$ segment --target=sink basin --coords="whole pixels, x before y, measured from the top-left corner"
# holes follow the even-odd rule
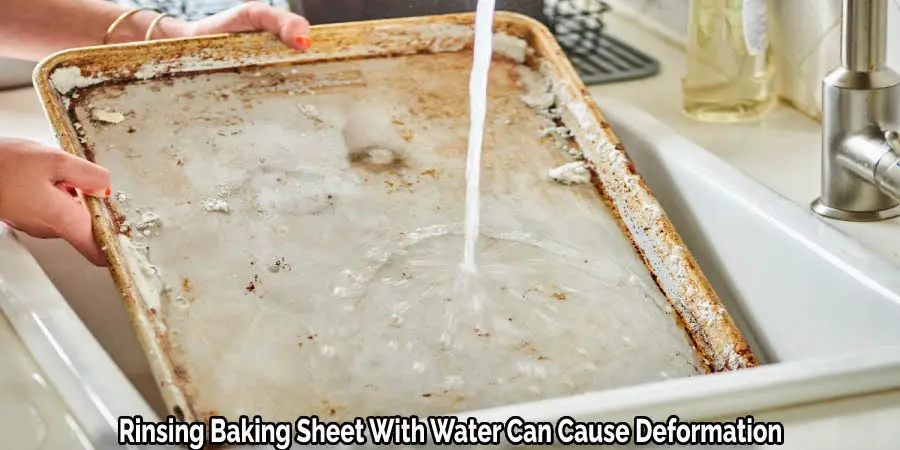
[[[603,99],[598,101],[638,169],[695,256],[702,269],[764,363],[784,362],[860,351],[883,345],[900,344],[900,271],[810,211],[782,197],[728,165],[707,151],[675,133],[647,114],[621,102]]]
[[[154,414],[55,288],[32,256],[5,225],[0,224],[0,433],[10,448],[71,450],[116,447],[116,417],[123,415],[141,415],[152,421]]]
[[[535,420],[553,420],[565,414],[597,421],[615,416],[628,421],[636,414],[647,415],[677,413],[682,419],[718,417],[900,387],[900,278],[900,272],[822,220],[757,183],[641,111],[615,100],[598,100],[628,152],[763,363],[761,367],[736,372],[674,380],[539,402],[473,412],[469,415],[494,420],[516,415]],[[91,267],[61,241],[25,241],[52,280],[119,365],[147,398],[155,396],[155,388],[117,293],[104,270]]]
[[[677,414],[682,420],[733,417],[738,414],[900,387],[900,271],[808,210],[779,196],[640,110],[619,101],[601,98],[596,100],[632,159],[763,364],[753,369],[635,386],[616,390],[474,412],[466,415],[497,421],[516,415],[535,420],[551,420],[567,414],[587,420],[630,420],[635,415],[662,416]]]

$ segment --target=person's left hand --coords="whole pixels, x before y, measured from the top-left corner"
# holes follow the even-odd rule
[[[288,11],[278,9],[257,1],[252,1],[195,22],[180,22],[170,34],[174,37],[193,37],[217,34],[256,31],[267,31],[277,35],[288,47],[298,50],[307,50],[311,44],[309,37],[310,25],[306,19]]]

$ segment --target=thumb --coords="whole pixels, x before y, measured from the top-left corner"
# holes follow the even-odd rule
[[[56,235],[68,242],[87,259],[95,265],[103,267],[107,265],[106,257],[101,250],[94,237],[90,213],[79,198],[69,196],[63,190],[53,189],[57,192],[53,206],[57,214],[53,226]]]
[[[54,174],[57,181],[62,183],[68,186],[76,188],[89,195],[96,195],[105,197],[110,195],[109,187],[110,181],[110,175],[107,169],[79,157],[65,153],[59,151],[57,158],[55,170]]]

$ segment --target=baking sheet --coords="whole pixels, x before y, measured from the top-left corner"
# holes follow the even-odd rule
[[[261,415],[271,420],[291,420],[301,413],[340,419],[379,414],[446,414],[756,365],[757,361],[690,256],[544,27],[521,16],[498,12],[482,175],[482,230],[478,258],[484,278],[477,299],[459,292],[456,281],[461,252],[472,15],[458,15],[318,27],[314,30],[315,52],[291,54],[266,35],[243,35],[75,50],[45,60],[36,80],[63,147],[110,168],[116,194],[107,202],[90,200],[97,230],[169,405],[179,417]],[[595,184],[565,186],[548,180],[548,169],[572,161],[580,152],[596,170]]]

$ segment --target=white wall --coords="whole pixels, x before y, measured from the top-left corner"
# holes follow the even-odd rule
[[[772,42],[776,45],[777,61],[782,81],[782,94],[807,113],[816,116],[820,114],[821,97],[820,82],[823,76],[839,62],[841,0],[771,0],[773,25]],[[645,20],[653,22],[671,36],[683,40],[687,31],[690,0],[605,0],[614,7],[624,12],[630,11],[638,14]],[[900,0],[889,0],[888,62],[894,69],[900,71]]]

